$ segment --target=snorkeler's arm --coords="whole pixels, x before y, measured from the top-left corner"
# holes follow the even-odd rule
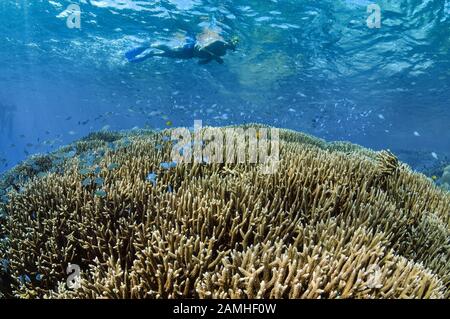
[[[199,66],[200,65],[204,65],[209,63],[213,60],[210,58],[206,58],[208,59],[202,59],[198,61]]]
[[[220,64],[223,64],[224,62],[224,60],[219,56],[210,51],[205,49],[201,49],[201,51],[203,51],[210,55],[211,58],[202,60],[199,62],[203,62],[199,64],[206,64],[210,62],[212,60],[214,60]]]
[[[213,59],[220,64],[223,64],[224,62],[224,60],[220,57],[217,56]]]
[[[156,49],[155,53],[156,52],[161,52],[161,54],[165,53],[166,52],[173,51],[173,48],[172,48],[165,44],[153,44],[150,46],[152,49]]]

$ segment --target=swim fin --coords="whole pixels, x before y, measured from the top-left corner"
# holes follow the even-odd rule
[[[125,53],[125,56],[129,62],[135,63],[144,61],[145,60],[151,56],[153,55],[149,54],[144,54],[147,50],[151,49],[150,47],[146,46],[142,46],[133,49]]]

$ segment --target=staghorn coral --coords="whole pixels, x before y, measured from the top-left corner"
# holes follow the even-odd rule
[[[121,134],[117,132],[105,131],[107,130],[102,130],[102,131],[91,133],[85,137],[80,140],[83,141],[98,141],[109,142],[113,142],[123,137],[122,136]]]
[[[379,170],[381,176],[384,177],[389,177],[397,173],[399,168],[399,162],[395,155],[393,154],[389,151],[382,151],[378,153],[378,172]]]
[[[10,190],[10,201],[5,205],[6,219],[2,224],[4,235],[9,239],[0,250],[2,258],[9,260],[9,270],[2,275],[11,283],[1,288],[7,296],[34,298],[238,298],[448,298],[450,294],[450,194],[438,189],[423,175],[413,172],[387,151],[378,153],[345,143],[329,143],[304,134],[282,129],[280,133],[280,166],[273,175],[262,175],[255,164],[181,164],[167,170],[159,164],[170,160],[171,142],[163,139],[171,131],[123,133],[112,148],[100,142],[90,152],[103,155],[87,175],[80,173],[84,156],[78,154],[57,163],[58,169],[29,179],[20,192]],[[66,268],[69,263],[81,265],[81,288],[73,291],[66,286]],[[150,171],[158,177],[154,184],[145,179]],[[82,183],[86,179],[101,178],[102,184]]]

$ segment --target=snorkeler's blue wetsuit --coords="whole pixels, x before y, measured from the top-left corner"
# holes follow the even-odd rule
[[[196,37],[191,35],[189,35],[186,37],[186,41],[183,47],[182,51],[190,58],[194,57],[195,48],[196,42]]]
[[[195,36],[187,35],[183,46],[178,48],[171,48],[166,45],[162,45],[154,47],[148,46],[142,46],[131,50],[126,52],[125,56],[129,62],[135,62],[133,63],[141,62],[151,57],[155,56],[159,56],[175,58],[184,59],[189,59],[194,57],[195,51],[196,40]]]

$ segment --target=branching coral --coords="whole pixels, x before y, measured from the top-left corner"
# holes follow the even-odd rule
[[[446,167],[445,166],[442,177],[439,179],[439,183],[441,184],[444,189],[448,189],[450,192],[450,165]]]
[[[377,153],[344,143],[328,143],[304,134],[281,130],[280,165],[273,175],[262,175],[255,164],[182,164],[166,169],[159,164],[169,160],[172,143],[163,137],[171,132],[125,135],[112,147],[100,143],[96,152],[103,154],[95,169],[80,173],[83,155],[76,155],[58,164],[60,168],[28,181],[20,192],[11,191],[6,209],[5,233],[9,239],[2,252],[9,263],[10,294],[19,297],[72,298],[417,298],[448,298],[450,294],[450,195],[436,187],[422,175],[411,171],[388,152]],[[81,288],[73,290],[66,285],[68,263],[80,265],[81,271]],[[151,171],[155,179],[150,181],[146,178]]]

